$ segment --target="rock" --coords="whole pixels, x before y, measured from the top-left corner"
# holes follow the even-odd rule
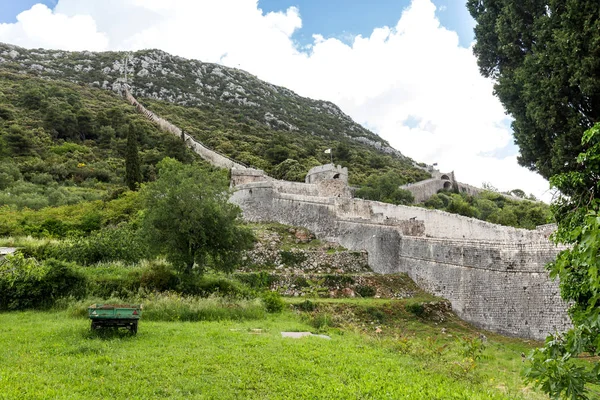
[[[342,295],[345,297],[350,297],[352,298],[356,296],[355,292],[350,288],[345,288],[343,289],[342,290]]]

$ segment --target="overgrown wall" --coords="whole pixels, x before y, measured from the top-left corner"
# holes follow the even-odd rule
[[[319,237],[335,241],[348,249],[368,252],[370,266],[375,272],[384,273],[406,272],[418,285],[434,294],[450,300],[457,315],[476,326],[497,332],[527,338],[542,339],[550,332],[563,331],[570,326],[566,312],[566,306],[560,297],[557,283],[550,281],[544,266],[559,250],[548,241],[544,231],[531,231],[501,226],[444,212],[361,200],[291,194],[282,192],[282,187],[271,182],[259,182],[237,187],[231,200],[242,208],[245,218],[251,221],[270,221],[304,227],[311,230]]]

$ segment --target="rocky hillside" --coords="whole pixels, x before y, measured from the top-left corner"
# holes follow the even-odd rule
[[[372,146],[383,153],[401,157],[402,155],[381,138],[355,122],[332,103],[303,98],[288,89],[267,83],[244,71],[174,56],[159,50],[144,50],[133,53],[113,52],[96,53],[90,52],[70,52],[38,49],[31,50],[0,43],[0,68],[11,70],[15,72],[87,84],[96,87],[120,92],[126,74],[132,91],[136,97],[160,100],[187,106],[203,107],[232,106],[249,121],[254,121],[278,131],[285,131],[300,134],[309,134],[332,139],[348,138],[354,141]]]

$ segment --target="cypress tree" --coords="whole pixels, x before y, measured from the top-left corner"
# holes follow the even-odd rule
[[[126,172],[125,179],[126,183],[130,190],[136,190],[142,178],[141,173],[140,164],[137,141],[137,135],[133,124],[129,124],[127,136],[127,140],[125,162]]]

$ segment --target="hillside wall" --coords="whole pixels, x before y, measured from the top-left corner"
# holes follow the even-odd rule
[[[199,155],[205,160],[217,167],[230,169],[234,168],[241,169],[246,169],[247,167],[230,159],[227,157],[209,149],[176,126],[165,120],[148,110],[136,100],[126,88],[125,89],[124,94],[126,99],[142,114],[152,122],[156,124],[160,129],[177,137],[184,141],[187,146]]]
[[[434,294],[449,299],[457,315],[476,326],[504,334],[541,340],[549,333],[568,329],[570,325],[565,304],[560,297],[557,283],[550,280],[544,266],[560,250],[547,240],[547,230],[531,231],[500,226],[469,218],[442,212],[348,198],[324,197],[283,192],[285,187],[268,181],[237,186],[231,200],[242,208],[246,219],[258,222],[270,221],[304,227],[314,232],[319,237],[335,241],[350,250],[368,252],[369,265],[375,272],[384,273],[406,272],[418,285]]]

